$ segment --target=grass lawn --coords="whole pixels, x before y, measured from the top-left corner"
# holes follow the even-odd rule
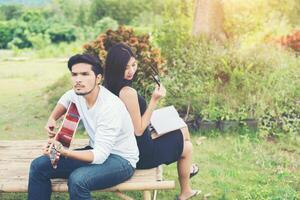
[[[245,130],[238,133],[215,133],[210,135],[203,139],[201,134],[196,132],[192,134],[192,139],[194,146],[194,162],[199,164],[200,168],[199,174],[191,180],[193,188],[202,189],[202,196],[196,199],[255,199],[259,200],[266,199],[279,200],[283,199],[290,200],[300,199],[300,136],[282,138],[279,140],[272,140],[258,139],[254,133],[249,133]],[[46,62],[42,60],[36,60],[25,62],[0,62],[0,73],[1,81],[0,88],[1,94],[0,103],[1,107],[0,112],[0,140],[7,139],[11,140],[20,139],[42,139],[46,137],[43,127],[49,114],[50,109],[45,94],[45,88],[53,83],[61,76],[67,72],[66,64],[57,62]],[[158,199],[167,200],[174,199],[179,190],[177,181],[175,190],[159,192]],[[176,164],[164,167],[164,175],[166,179],[172,179],[177,180]],[[16,194],[0,193],[0,199],[6,200],[11,199],[26,199],[26,194]],[[95,199],[119,199],[110,193],[101,193],[93,192]],[[52,199],[68,199],[68,194],[54,194]],[[141,194],[137,192],[128,193],[137,199],[141,199]],[[81,133],[77,136],[82,137]]]
[[[46,98],[43,92],[44,88],[56,81],[60,77],[69,72],[67,70],[66,63],[51,61],[52,62],[41,60],[33,60],[35,61],[17,62],[0,62],[0,88],[1,94],[0,103],[1,107],[0,112],[0,139],[26,139],[43,138],[45,135],[43,129],[45,122],[49,114],[49,108],[48,108]]]

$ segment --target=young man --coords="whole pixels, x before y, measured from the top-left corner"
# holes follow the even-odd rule
[[[47,145],[44,148],[44,155],[33,160],[30,167],[28,190],[28,200],[46,200],[50,199],[51,193],[51,178],[68,178],[68,189],[71,200],[80,200],[91,199],[90,191],[94,190],[107,188],[118,184],[128,179],[133,175],[138,159],[138,149],[134,135],[133,125],[129,114],[125,106],[118,97],[109,92],[107,89],[99,85],[102,77],[103,72],[98,57],[88,54],[78,54],[69,58],[68,67],[72,75],[73,90],[68,91],[62,96],[51,114],[45,127],[50,138]],[[89,137],[89,146],[81,150],[72,150],[63,148],[61,144],[53,139],[55,133],[53,129],[56,125],[56,121],[65,113],[70,102],[75,103]],[[52,166],[49,157],[49,153],[48,149],[51,144],[60,152],[61,157],[55,170]]]

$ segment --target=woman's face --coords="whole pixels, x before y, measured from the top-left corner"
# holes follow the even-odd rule
[[[133,57],[132,56],[126,66],[126,68],[124,74],[124,79],[127,80],[132,80],[137,69],[137,62],[135,58]]]

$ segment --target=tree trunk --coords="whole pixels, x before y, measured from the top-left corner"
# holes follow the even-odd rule
[[[223,5],[221,1],[222,0],[196,0],[195,9],[194,21],[193,26],[193,30],[192,32],[193,36],[205,35],[209,37],[210,38],[214,38],[221,41],[225,41],[227,37],[226,36],[223,26],[224,20],[224,16]]]

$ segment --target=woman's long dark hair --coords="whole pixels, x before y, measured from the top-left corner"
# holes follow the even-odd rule
[[[120,91],[123,87],[127,85],[131,85],[131,81],[128,81],[124,79],[124,75],[126,68],[127,65],[131,57],[135,57],[130,47],[123,43],[118,43],[109,49],[106,59],[105,63],[104,74],[104,86],[113,93],[118,96]]]

